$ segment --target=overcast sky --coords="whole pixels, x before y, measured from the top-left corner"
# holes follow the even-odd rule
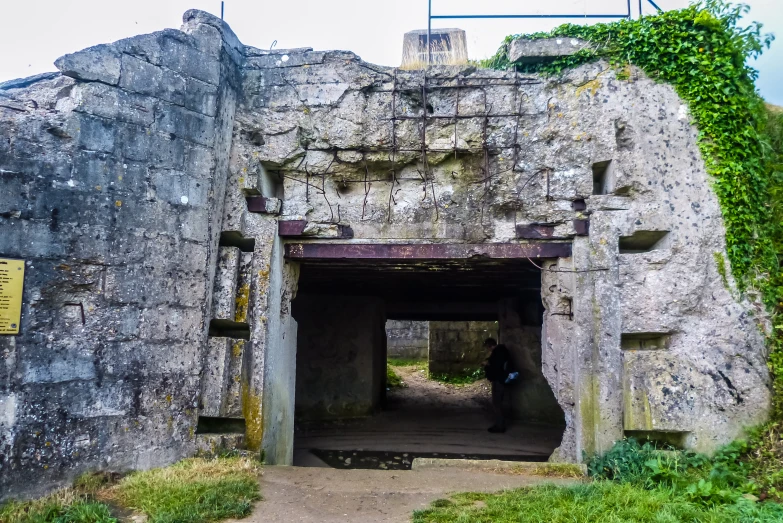
[[[0,0],[0,81],[54,70],[53,61],[60,55],[100,43],[180,25],[182,13],[190,8],[199,8],[220,15],[220,0]],[[317,49],[344,49],[353,51],[369,62],[392,66],[400,64],[403,33],[413,29],[426,28],[428,0],[290,0],[284,1],[226,0],[225,18],[243,43],[267,49],[277,40],[277,48],[310,47]],[[557,13],[590,14],[624,13],[627,8],[626,0],[549,0],[545,2],[522,2],[518,0],[433,0],[433,14],[504,14]],[[778,0],[745,0],[752,8],[749,19],[763,21],[766,31],[779,34],[780,38],[755,65],[761,72],[758,88],[769,102],[783,105],[783,13]],[[514,33],[548,30],[564,20],[518,20],[433,20],[433,27],[459,27],[467,31],[470,58],[480,59],[492,55],[505,36]],[[655,0],[663,9],[671,9],[686,6],[688,0]],[[653,13],[653,8],[644,0],[645,12]],[[634,16],[638,9],[638,0],[632,0]]]

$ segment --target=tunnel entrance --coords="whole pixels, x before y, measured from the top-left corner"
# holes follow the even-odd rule
[[[564,415],[541,371],[543,305],[541,299],[540,260],[477,256],[461,258],[300,258],[298,292],[292,303],[292,314],[298,323],[295,404],[294,464],[348,468],[409,468],[414,457],[443,457],[545,461],[560,443],[564,429]],[[505,407],[510,426],[505,434],[491,434],[486,431],[493,421],[488,384],[483,378],[470,385],[450,386],[429,378],[431,365],[441,371],[457,371],[462,363],[479,369],[484,356],[480,345],[488,325],[493,325],[497,339],[508,346],[521,379],[508,389]],[[407,387],[391,388],[387,382],[388,334],[387,321],[425,321],[432,327],[426,368],[396,369]]]

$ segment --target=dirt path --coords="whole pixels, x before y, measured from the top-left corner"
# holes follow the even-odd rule
[[[471,384],[463,385],[450,385],[427,379],[425,370],[411,366],[392,368],[399,375],[405,386],[388,391],[387,398],[390,405],[396,404],[415,405],[420,408],[463,408],[478,407],[489,409],[490,405],[490,386],[486,380],[480,380]]]
[[[441,471],[428,470],[414,471],[343,470],[325,468],[281,467],[266,467],[261,478],[261,487],[264,500],[257,505],[252,515],[241,521],[250,523],[287,522],[329,523],[334,522],[378,523],[409,522],[414,510],[426,508],[430,502],[456,492],[471,491],[491,492],[545,483],[572,483],[576,481],[516,475],[507,475],[488,472],[455,470]]]

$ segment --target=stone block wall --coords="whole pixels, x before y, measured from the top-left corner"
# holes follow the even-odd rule
[[[388,320],[386,324],[387,343],[388,351],[387,353],[389,358],[396,358],[426,361],[428,356],[429,332],[429,322],[425,321],[395,320]]]
[[[488,338],[498,339],[498,323],[493,321],[431,321],[429,329],[429,351],[428,358],[429,372],[435,374],[463,374],[481,367],[488,354],[482,343]]]
[[[192,452],[200,397],[202,358],[206,339],[238,78],[238,64],[233,34],[220,21],[202,14],[189,13],[182,31],[170,30],[93,47],[57,60],[60,71],[26,87],[0,90],[0,257],[22,258],[27,265],[20,336],[0,336],[0,498],[67,480],[84,470],[96,468],[133,469],[167,464]]]

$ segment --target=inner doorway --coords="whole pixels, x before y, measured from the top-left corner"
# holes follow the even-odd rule
[[[294,453],[294,464],[346,468],[409,468],[414,457],[437,457],[545,461],[560,443],[564,428],[563,413],[541,371],[541,333],[542,329],[541,276],[535,260],[479,257],[460,259],[301,259],[297,297],[292,303],[292,313],[298,324]],[[423,321],[455,331],[442,336],[470,337],[468,326],[477,322],[496,324],[498,340],[508,345],[522,378],[510,391],[506,410],[512,421],[505,435],[486,432],[492,421],[487,383],[481,380],[459,387],[429,379],[429,368],[426,373],[402,371],[407,387],[393,388],[387,383],[388,321]],[[445,343],[440,352],[449,353]]]

